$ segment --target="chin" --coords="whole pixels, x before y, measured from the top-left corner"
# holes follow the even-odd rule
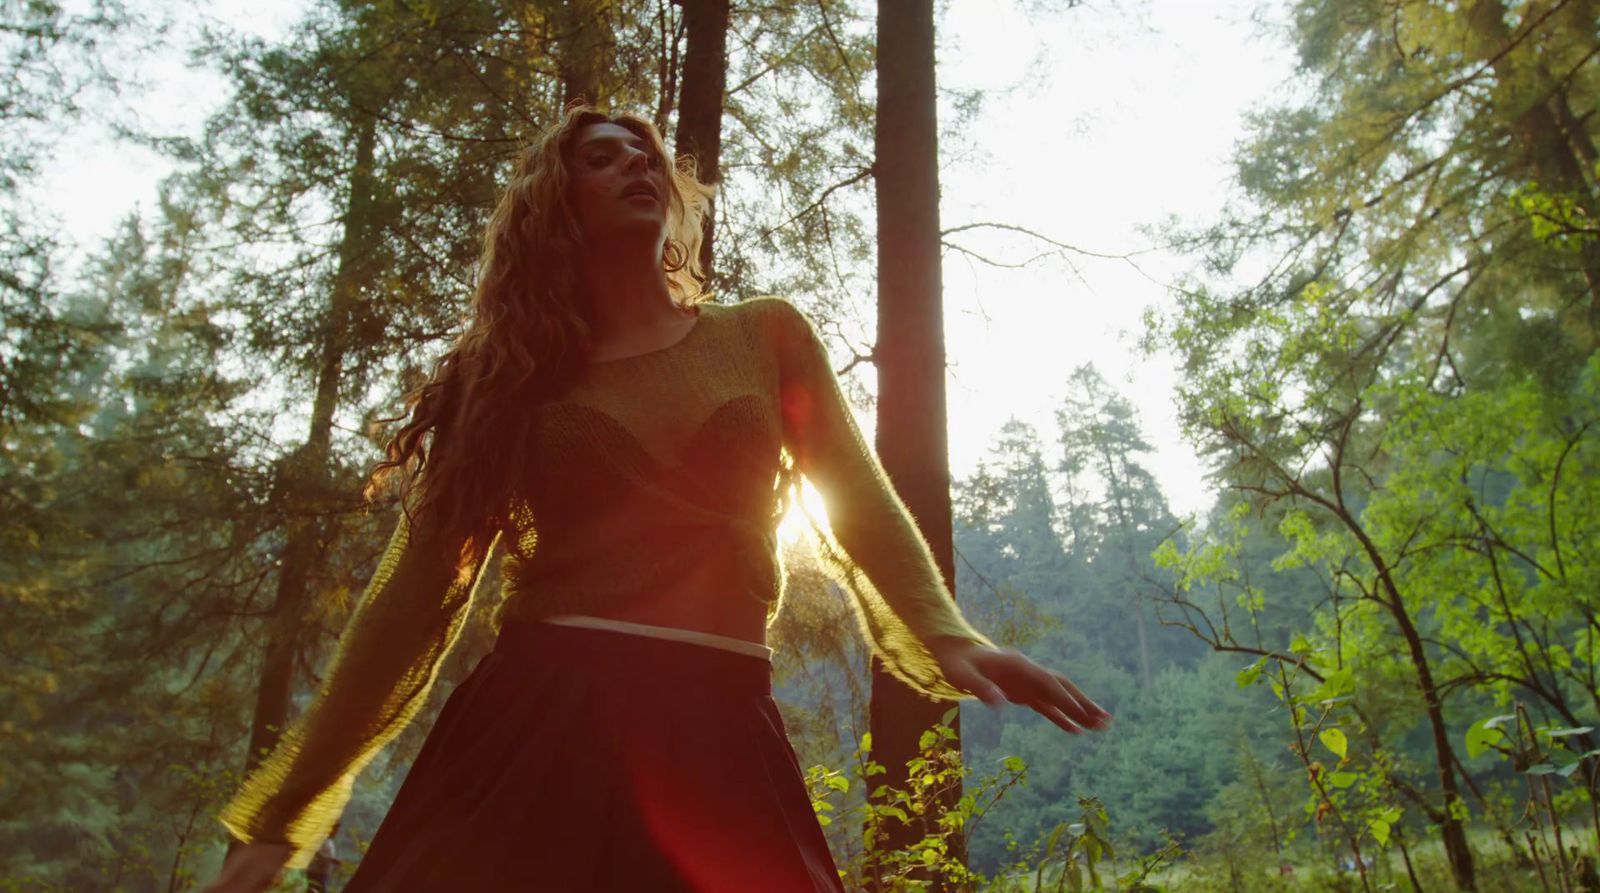
[[[643,216],[631,220],[619,221],[613,230],[617,235],[632,238],[644,237],[664,241],[667,235],[666,221],[660,216]]]
[[[593,240],[595,245],[621,247],[654,246],[658,252],[665,243],[667,231],[660,221],[639,221],[631,225],[621,224],[605,228],[593,234]]]

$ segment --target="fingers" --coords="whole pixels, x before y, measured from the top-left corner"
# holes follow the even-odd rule
[[[1096,703],[1090,699],[1074,684],[1065,676],[1058,673],[1051,674],[1065,690],[1094,714],[1109,720],[1112,716]]]
[[[1098,727],[1098,722],[1088,710],[1062,686],[1054,675],[1046,673],[1040,681],[1040,698],[1032,704],[1035,710],[1069,733],[1077,734],[1089,728]]]
[[[1111,715],[1088,697],[1064,675],[1046,671],[1061,694],[1062,699],[1071,705],[1068,712],[1079,724],[1089,728],[1102,729],[1108,725],[1111,719]]]
[[[1042,703],[1043,704],[1032,705],[1035,710],[1068,733],[1073,734],[1080,734],[1085,730],[1072,721],[1060,708],[1052,704]]]
[[[1111,719],[1110,714],[1086,696],[1065,676],[1030,663],[1033,672],[1029,674],[1033,694],[1025,702],[1068,733],[1076,734],[1088,730],[1103,730]]]
[[[1069,733],[1078,734],[1087,730],[1102,730],[1108,726],[1112,716],[1088,697],[1065,676],[1042,667],[1019,653],[1013,651],[979,665],[976,661],[966,667],[974,671],[971,678],[962,680],[961,686],[992,708],[997,708],[1005,701],[1026,705]]]

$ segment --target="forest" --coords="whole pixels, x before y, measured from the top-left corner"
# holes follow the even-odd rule
[[[943,370],[905,380],[883,345],[891,327],[939,319],[941,262],[1058,264],[1091,248],[999,220],[979,235],[940,218],[940,162],[985,140],[971,125],[984,95],[934,87],[952,9],[978,0],[305,0],[278,40],[197,15],[202,6],[111,0],[0,3],[0,321],[0,891],[196,891],[215,875],[229,843],[216,812],[316,691],[397,517],[393,501],[368,504],[361,493],[403,400],[461,324],[487,217],[518,147],[577,98],[645,114],[718,190],[704,254],[717,302],[783,294],[815,318],[878,445],[916,443],[925,463],[903,488],[973,623],[997,642],[1064,671],[1117,717],[1108,733],[1070,737],[1023,707],[907,701],[874,666],[850,607],[790,537],[786,601],[771,627],[777,697],[848,889],[1072,891],[1526,891],[1600,891],[1600,0],[1261,0],[1263,37],[1286,52],[1291,74],[1252,109],[1229,157],[1226,198],[1206,213],[1147,220],[1148,243],[1182,261],[1136,335],[1145,362],[1174,362],[1181,437],[1204,461],[1208,506],[1180,513],[1161,484],[1149,425],[1115,375],[1072,356],[1039,368],[1060,400],[1049,426],[1014,417],[970,472],[952,475],[944,453]],[[85,123],[167,161],[158,201],[126,213],[109,239],[81,245],[40,199],[63,133]],[[493,644],[498,585],[486,585],[420,716],[356,782],[329,890],[350,876],[451,688]],[[175,50],[228,86],[193,134],[175,135],[135,113],[143,58]],[[1032,0],[1007,8],[1039,22],[1112,22],[1138,4]],[[308,888],[294,870],[275,889]]]

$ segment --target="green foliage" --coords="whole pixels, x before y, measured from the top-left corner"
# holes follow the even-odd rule
[[[858,845],[843,847],[847,856],[839,860],[841,875],[858,888],[870,876],[886,890],[919,890],[934,879],[964,887],[983,880],[952,855],[952,847],[1001,799],[1025,778],[1026,768],[1019,762],[1009,762],[1001,774],[985,778],[975,789],[961,795],[955,809],[939,813],[940,791],[961,787],[971,772],[961,762],[959,748],[951,747],[956,735],[947,723],[955,714],[949,711],[945,721],[922,733],[918,756],[909,762],[907,788],[893,788],[876,783],[874,777],[885,774],[885,767],[870,758],[871,736],[865,734],[854,752],[849,775],[818,765],[807,771],[814,810],[826,829],[845,828],[838,833],[859,833]],[[890,822],[915,825],[926,833],[906,850],[886,851],[874,845]],[[842,811],[833,801],[836,795],[871,790],[871,796],[859,796]]]
[[[786,2],[732,8],[731,31],[722,164],[725,185],[718,199],[718,291],[735,299],[766,293],[786,294],[819,310],[823,318],[841,321],[871,313],[873,238],[871,198],[874,111],[870,79],[875,60],[874,11],[871,6],[827,0],[816,3]]]
[[[973,707],[963,714],[962,733],[969,761],[985,765],[1018,754],[1033,768],[1031,784],[1012,793],[968,836],[972,864],[978,871],[997,872],[1005,862],[1008,838],[1043,838],[1060,822],[1076,791],[1090,790],[1116,812],[1125,851],[1157,850],[1170,834],[1197,836],[1211,831],[1210,802],[1235,775],[1236,747],[1265,747],[1256,730],[1241,741],[1236,717],[1258,709],[1262,692],[1240,691],[1234,680],[1238,664],[1208,656],[1197,643],[1169,627],[1139,621],[1155,619],[1151,607],[1167,581],[1148,555],[1162,543],[1178,548],[1159,489],[1138,461],[1145,442],[1130,406],[1089,367],[1076,371],[1062,412],[1059,459],[1048,463],[1034,430],[1015,422],[1004,427],[988,460],[956,487],[958,590],[966,609],[990,628],[1006,631],[1018,596],[1033,603],[1025,649],[1031,658],[1066,673],[1119,717],[1111,733],[1063,740],[1060,730],[1023,710],[997,712]],[[1171,783],[1149,784],[1151,776]]]
[[[1238,149],[1239,195],[1216,224],[1197,236],[1209,277],[1186,282],[1163,336],[1185,363],[1180,409],[1189,435],[1211,458],[1231,504],[1188,544],[1161,549],[1159,560],[1179,576],[1169,613],[1214,647],[1255,656],[1239,684],[1268,683],[1307,775],[1310,814],[1350,850],[1393,844],[1402,802],[1441,832],[1456,885],[1472,886],[1473,856],[1460,823],[1481,816],[1509,830],[1514,812],[1482,789],[1456,755],[1506,747],[1496,727],[1472,720],[1523,703],[1553,726],[1581,729],[1593,715],[1595,470],[1596,347],[1600,342],[1600,247],[1593,238],[1595,119],[1575,117],[1600,93],[1589,59],[1596,48],[1591,9],[1406,1],[1386,7],[1303,1],[1287,21],[1301,61],[1300,89],[1253,117],[1253,136]],[[1321,597],[1310,602],[1258,575],[1264,558],[1276,574],[1311,574]],[[1267,275],[1244,287],[1224,280],[1238,265],[1266,260]],[[1264,529],[1277,542],[1263,555],[1244,546]],[[1595,801],[1590,785],[1573,801]]]
[[[1527,219],[1533,239],[1544,245],[1576,254],[1586,245],[1600,238],[1600,222],[1593,219],[1579,196],[1568,194],[1552,194],[1530,184],[1513,191],[1509,199],[1513,207]],[[1600,180],[1600,161],[1596,161],[1594,176]]]
[[[1150,883],[1148,879],[1181,856],[1181,849],[1172,839],[1152,854],[1134,859],[1125,869],[1117,865],[1108,812],[1097,797],[1079,797],[1075,821],[1060,821],[1025,846],[1006,831],[1008,859],[992,879],[970,869],[953,856],[952,845],[991,815],[996,805],[1027,782],[1028,768],[1022,759],[1012,755],[999,761],[1000,770],[971,782],[954,809],[940,814],[930,828],[927,822],[941,789],[969,781],[974,772],[962,763],[949,722],[955,714],[952,709],[941,723],[922,733],[918,756],[910,762],[907,788],[876,787],[872,796],[841,812],[833,802],[835,795],[852,791],[852,782],[842,773],[817,764],[806,773],[814,809],[826,829],[846,819],[862,831],[862,846],[855,856],[841,862],[841,877],[855,890],[869,878],[883,890],[921,890],[943,884],[955,889],[1016,890],[1125,891],[1129,893],[1158,893],[1165,888]],[[869,846],[890,822],[923,826],[928,833],[904,850],[886,852]],[[864,788],[885,768],[868,758],[871,736],[865,736],[856,752],[852,774]]]

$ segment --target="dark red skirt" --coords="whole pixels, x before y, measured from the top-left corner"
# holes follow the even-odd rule
[[[712,647],[598,629],[527,623],[506,626],[496,646],[449,698],[345,893],[448,891],[658,891],[808,893],[843,890],[771,691],[771,665],[767,660]]]

